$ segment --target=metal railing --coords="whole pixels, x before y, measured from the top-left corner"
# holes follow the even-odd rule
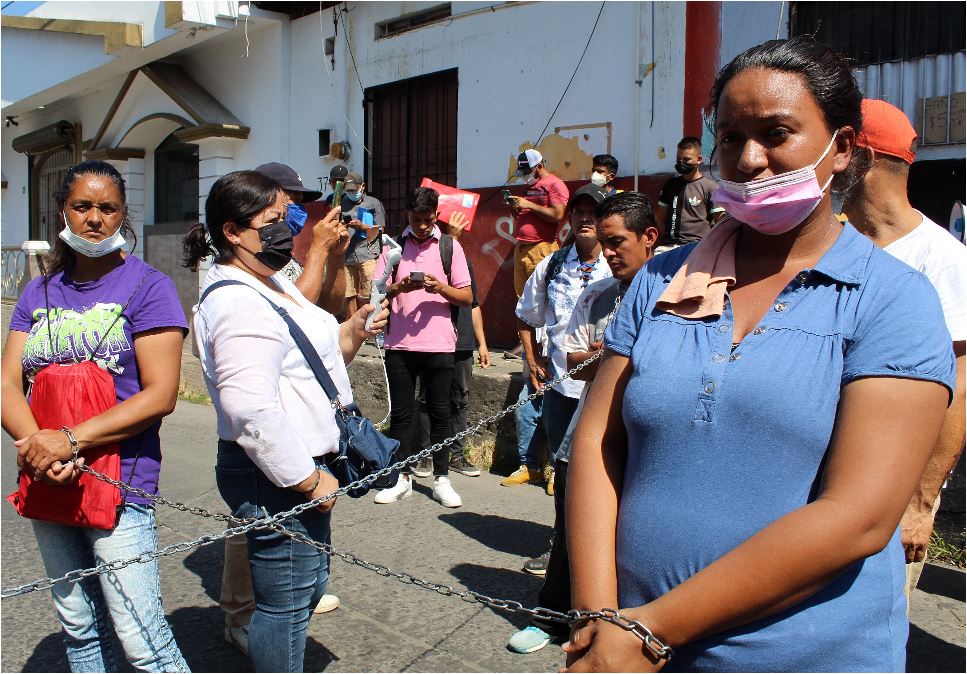
[[[15,300],[19,298],[19,294],[27,280],[27,254],[19,247],[2,247],[2,299]]]

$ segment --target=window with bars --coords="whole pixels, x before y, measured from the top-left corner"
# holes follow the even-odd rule
[[[849,56],[859,66],[895,61],[916,59],[924,56],[957,52],[965,49],[965,22],[967,18],[967,5],[963,2],[794,2],[790,3],[790,36],[812,34],[820,41]]]
[[[31,155],[31,181],[33,216],[30,220],[30,240],[48,241],[52,244],[64,225],[59,216],[60,212],[55,197],[56,192],[61,189],[63,181],[69,169],[75,162],[75,149],[65,146],[40,155],[36,160]]]

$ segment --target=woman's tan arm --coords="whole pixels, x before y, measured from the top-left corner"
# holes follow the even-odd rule
[[[15,440],[23,439],[36,432],[39,428],[31,412],[24,394],[23,385],[22,352],[29,333],[11,330],[8,335],[0,364],[0,387],[2,387],[2,410],[0,414],[3,429]]]
[[[604,607],[617,608],[617,585],[615,547],[615,533],[619,499],[627,450],[627,439],[621,413],[624,394],[631,368],[629,358],[609,351],[604,357],[590,391],[574,433],[566,496],[567,540],[570,561],[573,607],[582,610],[597,610]]]

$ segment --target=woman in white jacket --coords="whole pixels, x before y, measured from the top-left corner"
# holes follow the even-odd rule
[[[214,289],[195,309],[194,330],[206,383],[217,412],[218,454],[215,475],[220,494],[237,518],[273,515],[338,489],[338,483],[325,465],[338,449],[339,432],[334,410],[285,324],[266,299],[284,308],[308,336],[346,404],[353,400],[346,366],[364,341],[385,326],[385,310],[367,333],[363,325],[373,306],[366,305],[340,325],[332,315],[308,301],[291,282],[276,273],[291,260],[293,238],[286,222],[286,195],[273,180],[252,170],[226,174],[214,184],[206,201],[206,227],[196,225],[185,238],[185,264],[193,269],[211,254],[216,258],[205,279],[205,287],[226,279],[242,283]],[[329,557],[274,530],[255,530],[246,534],[256,608],[249,627],[248,648],[255,671],[302,671],[307,625],[313,608],[324,593],[328,579]],[[329,542],[332,500],[285,522],[286,527],[322,542]]]

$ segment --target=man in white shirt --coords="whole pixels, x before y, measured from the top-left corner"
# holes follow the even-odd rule
[[[562,345],[568,370],[590,359],[603,348],[604,331],[617,308],[619,300],[638,272],[652,257],[660,234],[649,200],[640,192],[622,192],[606,199],[596,208],[596,236],[612,276],[603,278],[590,285],[581,293],[568,319]],[[555,523],[551,550],[545,557],[529,561],[529,566],[542,561],[545,567],[545,581],[539,595],[538,605],[557,611],[568,611],[571,607],[569,561],[566,544],[565,502],[567,473],[570,455],[571,438],[589,387],[583,386],[576,411],[572,416],[555,457],[554,475]],[[533,624],[514,634],[507,645],[513,652],[528,653],[544,647],[556,631],[553,625],[535,620]],[[598,363],[593,361],[572,376],[576,384],[593,380]]]
[[[575,244],[553,252],[542,260],[524,285],[523,293],[516,306],[517,324],[528,368],[528,376],[524,383],[529,395],[546,384],[566,372],[562,342],[569,318],[583,289],[592,283],[611,274],[600,251],[595,232],[594,208],[606,198],[603,190],[593,185],[587,185],[575,192],[566,209],[575,238]],[[556,452],[584,385],[580,381],[566,380],[548,389],[543,398],[541,416],[551,457]],[[542,481],[542,471],[533,458],[523,455],[519,469],[500,483],[505,487]],[[545,327],[547,336],[547,354],[543,357],[535,332]]]
[[[848,196],[843,209],[851,224],[884,250],[926,275],[939,294],[956,359],[956,388],[934,451],[922,476],[920,484],[901,520],[901,536],[907,559],[907,596],[916,587],[939,505],[941,488],[963,451],[965,438],[965,341],[967,337],[967,248],[941,227],[912,207],[907,196],[908,167],[915,161],[916,133],[905,114],[897,108],[881,100],[865,99],[862,104],[863,114],[862,131],[857,140],[857,151],[869,153],[872,166],[863,179]]]

